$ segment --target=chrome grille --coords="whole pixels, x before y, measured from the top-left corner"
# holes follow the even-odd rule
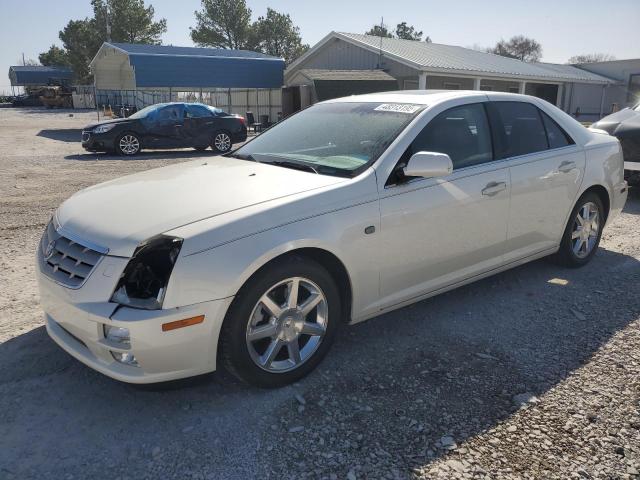
[[[43,273],[62,285],[72,288],[80,288],[102,257],[102,253],[85,246],[58,233],[51,221],[44,232],[39,249],[40,266]]]

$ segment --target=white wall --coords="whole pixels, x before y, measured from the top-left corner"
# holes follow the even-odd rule
[[[102,90],[130,90],[135,89],[135,77],[133,68],[130,66],[128,55],[120,51],[110,47],[104,47],[99,51],[98,55],[93,64],[92,69],[95,80],[96,88]]]
[[[580,114],[576,119],[580,121],[597,121],[600,117],[600,112],[603,89],[603,85],[580,84],[579,83],[569,84],[565,100],[565,106],[564,110],[574,117],[578,107],[580,110]]]
[[[605,101],[605,113],[609,112],[612,104],[616,103],[620,109],[635,104],[636,100],[628,98],[628,88],[631,75],[640,74],[640,59],[629,59],[616,61],[602,62],[579,65],[582,69],[608,77],[613,79],[618,80],[618,84],[610,87],[606,90]]]

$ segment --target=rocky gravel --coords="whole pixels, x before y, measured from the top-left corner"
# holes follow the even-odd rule
[[[148,153],[132,160],[84,153],[77,142],[80,128],[94,118],[95,113],[0,109],[0,337],[0,479],[186,479],[306,478],[315,479],[632,479],[640,478],[640,194],[633,189],[623,214],[606,229],[599,253],[587,267],[573,271],[540,260],[352,327],[345,327],[330,354],[317,371],[293,386],[267,392],[238,384],[222,372],[157,388],[143,388],[117,383],[81,365],[52,343],[43,328],[34,275],[33,256],[41,231],[55,207],[77,189],[125,174],[203,156],[189,151]]]

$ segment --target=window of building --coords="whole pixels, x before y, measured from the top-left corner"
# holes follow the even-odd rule
[[[403,83],[403,89],[408,90],[417,90],[419,86],[418,81],[412,80],[404,80]]]

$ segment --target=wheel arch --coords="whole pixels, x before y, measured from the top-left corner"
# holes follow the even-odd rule
[[[581,193],[580,197],[581,197],[588,193],[595,193],[599,197],[602,202],[604,209],[605,222],[607,221],[609,214],[611,206],[611,200],[609,192],[605,187],[599,184],[595,184],[587,188]]]
[[[274,264],[290,257],[297,257],[306,258],[314,261],[327,269],[337,285],[341,299],[341,305],[343,313],[343,322],[348,323],[351,317],[353,292],[351,278],[345,264],[332,252],[321,247],[301,246],[276,255],[272,257],[257,268],[250,274],[242,284],[243,286],[257,275]]]

